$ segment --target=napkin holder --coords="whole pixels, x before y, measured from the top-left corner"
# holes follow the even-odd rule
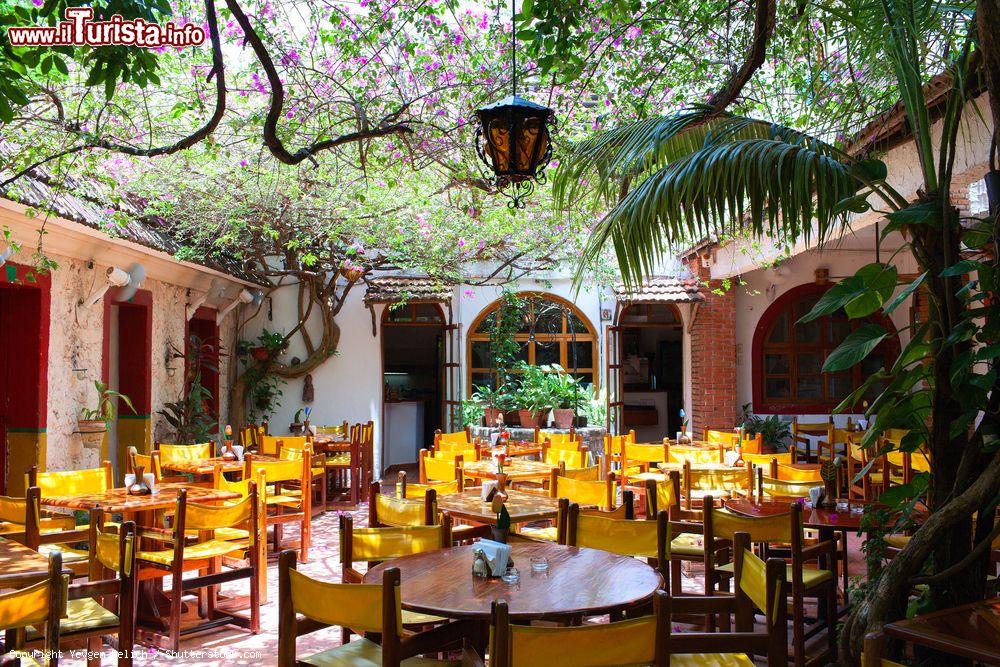
[[[497,481],[493,480],[483,480],[481,487],[481,498],[484,502],[488,502],[492,500],[493,491],[497,488]]]
[[[489,569],[491,577],[498,577],[505,573],[508,567],[511,563],[511,547],[510,545],[486,539],[483,539],[475,544],[476,548],[482,551],[486,559]]]
[[[813,507],[820,507],[822,503],[825,492],[825,487],[817,486],[809,489],[809,497]]]
[[[144,473],[143,478],[147,487],[149,488],[151,493],[155,491],[155,475],[152,473]],[[124,476],[124,487],[126,490],[130,488],[135,484],[136,478],[134,474],[129,473]]]

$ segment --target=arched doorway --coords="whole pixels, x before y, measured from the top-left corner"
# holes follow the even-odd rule
[[[551,294],[535,292],[523,292],[516,295],[526,300],[523,323],[513,338],[520,344],[519,360],[532,365],[558,364],[588,385],[598,386],[597,331],[585,315],[571,302]],[[496,387],[497,373],[493,365],[490,344],[490,331],[500,305],[499,299],[485,308],[473,322],[469,331],[467,350],[467,391],[470,395],[478,386]]]
[[[659,302],[627,304],[620,312],[613,332],[616,337],[616,358],[608,363],[618,363],[616,377],[618,385],[616,394],[620,402],[620,415],[619,433],[635,428],[637,440],[645,441],[658,441],[665,437],[671,437],[681,428],[680,411],[683,406],[684,377],[683,360],[683,327],[680,312],[674,304]]]
[[[866,318],[848,319],[841,310],[800,325],[799,318],[808,313],[832,284],[809,283],[789,290],[774,301],[761,317],[755,330],[752,346],[753,410],[758,413],[796,415],[829,413],[867,377],[882,369],[888,369],[899,354],[899,341],[894,325],[887,318],[874,314]],[[870,321],[888,330],[890,334],[859,364],[841,373],[823,373],[822,368],[828,355],[856,328]],[[876,382],[870,389],[869,400],[878,395],[884,387]]]
[[[444,425],[444,345],[445,319],[441,307],[436,303],[407,303],[387,306],[383,311],[381,325],[383,390],[383,430],[382,473],[391,468],[397,469],[417,462],[420,449],[429,447],[433,440],[433,432]]]

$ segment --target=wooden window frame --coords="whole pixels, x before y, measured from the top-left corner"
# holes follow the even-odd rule
[[[809,283],[789,290],[773,302],[762,315],[755,329],[752,346],[752,368],[753,408],[754,412],[766,414],[829,414],[843,399],[827,397],[829,373],[820,373],[824,398],[797,399],[795,392],[797,376],[796,357],[797,352],[816,352],[822,355],[837,347],[821,339],[821,343],[797,345],[795,341],[794,306],[804,299],[821,296],[836,283],[821,284]],[[789,356],[789,369],[788,376],[790,396],[786,398],[774,398],[766,396],[765,354],[778,351]],[[876,350],[882,352],[886,367],[890,366],[899,354],[899,340],[897,331],[891,320],[877,313],[868,317],[850,321],[852,331],[865,322],[877,323],[890,333]],[[789,313],[789,342],[780,344],[768,343],[767,339],[775,322],[785,312]],[[853,389],[858,387],[862,382],[860,364],[847,371],[851,376]],[[823,325],[832,318],[825,316],[819,320],[822,332],[826,329]]]
[[[590,342],[592,349],[591,366],[577,367],[576,376],[588,375],[594,388],[599,387],[599,361],[598,336],[595,328],[585,314],[571,302],[553,294],[542,292],[519,292],[518,297],[551,301],[564,306],[582,322],[586,330],[572,334],[568,332],[567,320],[565,310],[562,316],[562,332],[557,334],[541,333],[535,332],[533,342],[529,333],[515,333],[515,340],[521,343],[528,343],[528,364],[535,365],[536,342],[559,342],[560,365],[569,373],[574,373],[569,353],[569,346],[575,337],[576,344]],[[496,371],[489,368],[473,367],[472,343],[489,341],[489,333],[477,331],[487,317],[498,309],[501,299],[497,299],[481,311],[470,326],[466,347],[466,394],[470,397],[474,389],[472,379],[474,375],[492,373],[495,377]]]

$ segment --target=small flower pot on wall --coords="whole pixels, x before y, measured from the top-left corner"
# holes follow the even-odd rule
[[[77,431],[81,436],[82,442],[85,449],[97,450],[101,448],[107,429],[106,423],[102,420],[78,420],[78,427]]]
[[[572,427],[574,418],[574,409],[553,409],[553,426],[558,429],[568,429]]]
[[[250,353],[254,360],[261,361],[261,362],[269,360],[269,352],[267,348],[263,347],[256,347],[251,349]]]

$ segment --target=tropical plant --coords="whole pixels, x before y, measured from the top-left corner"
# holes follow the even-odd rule
[[[497,373],[499,386],[508,381],[521,347],[514,335],[522,328],[527,301],[506,287],[501,292],[498,308],[490,315],[491,319],[488,329],[489,334],[490,352],[492,356],[492,363]]]
[[[762,445],[780,453],[788,450],[792,434],[789,422],[783,420],[777,415],[763,416],[745,412],[743,419],[743,426],[746,435],[752,437],[758,434],[762,435]]]
[[[584,403],[584,411],[590,426],[599,426],[607,423],[608,410],[607,401],[607,392],[606,387],[596,391],[596,388],[589,392],[588,400]]]
[[[471,400],[463,400],[461,404],[461,426],[478,426],[482,423],[485,407],[483,403],[474,398]]]
[[[207,442],[211,440],[218,425],[218,417],[210,412],[210,402],[213,398],[211,391],[202,382],[202,374],[205,369],[218,374],[220,368],[220,361],[222,356],[221,341],[216,337],[203,339],[194,334],[190,334],[188,347],[183,351],[171,345],[171,358],[184,361],[185,371],[183,393],[177,401],[165,403],[163,409],[157,412],[173,430],[170,437],[174,442],[188,444]]]
[[[831,288],[803,321],[842,309],[853,320],[879,311],[888,316],[919,288],[930,304],[927,319],[910,327],[911,339],[889,370],[874,373],[837,410],[850,410],[877,382],[886,388],[865,412],[872,424],[862,444],[875,446],[887,428],[908,429],[901,442],[882,447],[912,451],[925,446],[934,468],[881,498],[904,518],[917,502],[927,502],[932,512],[897,557],[868,571],[868,582],[841,634],[841,661],[857,661],[864,635],[905,614],[907,596],[914,584],[929,584],[929,603],[940,609],[984,597],[991,540],[1000,532],[993,524],[1000,480],[1000,375],[996,366],[1000,355],[1000,302],[992,296],[998,289],[996,198],[991,201],[991,215],[963,221],[952,199],[952,179],[962,115],[971,96],[967,87],[976,60],[977,35],[965,9],[922,0],[859,0],[848,7],[826,3],[819,5],[838,20],[844,38],[891,66],[912,138],[922,183],[913,202],[889,184],[887,166],[880,160],[849,154],[829,143],[786,126],[727,113],[725,108],[746,81],[731,80],[722,97],[669,116],[641,120],[583,141],[562,159],[554,186],[558,205],[569,207],[592,189],[611,209],[595,227],[584,258],[596,257],[609,242],[614,247],[625,283],[634,284],[653,273],[668,249],[700,238],[734,234],[820,244],[845,232],[848,217],[869,212],[888,218],[880,237],[896,232],[920,266],[916,280],[903,280],[891,262],[869,264]],[[935,49],[951,90],[943,99],[939,129],[932,126],[925,89],[929,25],[961,25],[957,48]],[[824,372],[840,372],[862,361],[889,333],[880,325],[867,322],[852,332],[824,363]],[[1000,127],[1000,106],[993,90],[994,127]]]
[[[568,373],[557,363],[540,367],[545,374],[547,381],[549,394],[553,408],[578,410],[586,403],[590,392],[579,379]]]
[[[521,362],[516,366],[517,382],[517,389],[515,393],[515,402],[519,409],[539,411],[547,411],[553,407],[554,398],[548,372],[545,367],[532,365]]]
[[[110,428],[110,424],[115,420],[118,399],[135,414],[135,410],[128,396],[114,390],[109,389],[107,384],[98,380],[93,382],[98,394],[98,402],[94,408],[82,408],[80,412],[80,419],[84,421],[103,421],[106,428]]]
[[[257,338],[260,346],[266,349],[272,354],[283,351],[287,346],[287,342],[284,335],[278,332],[270,332],[265,328]]]
[[[247,419],[252,423],[259,423],[270,420],[278,406],[283,393],[281,387],[285,386],[285,381],[280,377],[257,366],[252,366],[245,371],[244,375],[247,386],[246,394],[248,402],[246,409]]]
[[[517,406],[513,391],[516,387],[511,383],[497,388],[493,388],[485,385],[477,386],[472,395],[472,399],[484,408],[492,408],[505,411],[515,409]]]

